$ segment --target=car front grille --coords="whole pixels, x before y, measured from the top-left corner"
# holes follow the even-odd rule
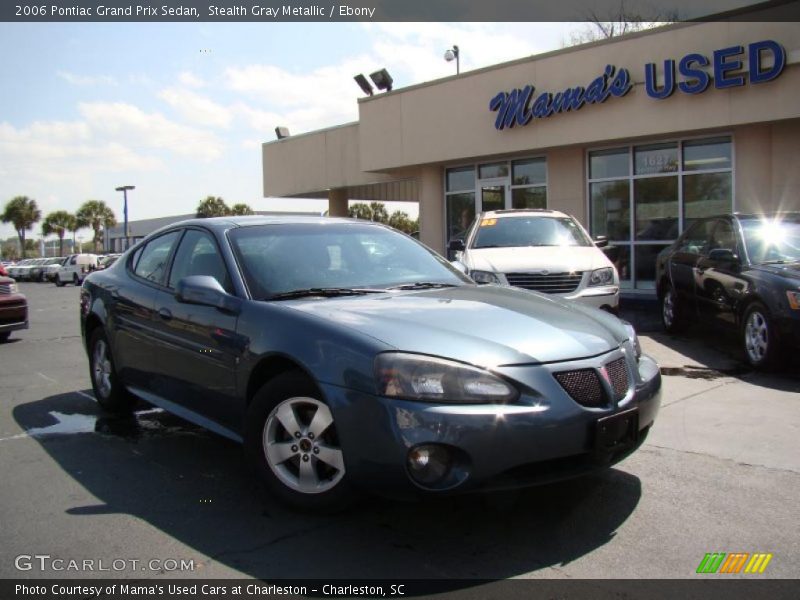
[[[622,357],[604,365],[599,372],[593,368],[581,369],[554,373],[555,378],[572,399],[582,406],[591,407],[600,407],[608,404],[608,398],[605,389],[600,380],[600,374],[603,370],[614,393],[614,400],[619,401],[626,395],[628,388],[628,374],[626,359]]]
[[[509,284],[513,286],[545,293],[560,294],[564,294],[574,292],[581,283],[583,272],[577,272],[567,273],[563,273],[538,274],[536,273],[506,273],[505,275]]]
[[[0,284],[0,294],[2,294],[7,295],[12,293],[11,288],[11,284]]]

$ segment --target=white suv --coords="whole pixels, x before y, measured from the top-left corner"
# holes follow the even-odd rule
[[[481,213],[468,230],[465,240],[452,240],[448,249],[456,252],[454,264],[469,275],[478,283],[491,283],[518,287],[554,295],[617,313],[619,302],[619,277],[615,267],[599,247],[606,244],[606,240],[598,240],[597,245],[575,218],[557,211],[530,209],[519,210],[513,209]]]
[[[77,286],[82,284],[83,280],[89,273],[97,268],[98,264],[98,256],[95,254],[73,254],[67,258],[56,272],[55,277],[55,284],[60,287],[68,283],[73,283]]]

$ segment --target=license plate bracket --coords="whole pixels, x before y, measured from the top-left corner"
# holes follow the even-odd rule
[[[603,455],[615,452],[635,445],[639,437],[639,409],[635,407],[606,417],[598,419],[595,425],[595,440],[594,449],[596,454]]]

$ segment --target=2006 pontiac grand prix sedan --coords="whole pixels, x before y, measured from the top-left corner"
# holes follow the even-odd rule
[[[530,291],[490,285],[477,285],[424,245],[388,227],[368,222],[316,217],[243,217],[184,221],[154,233],[124,254],[111,268],[88,276],[81,291],[81,328],[89,358],[93,392],[104,410],[130,412],[137,397],[242,443],[270,491],[285,502],[308,509],[342,505],[358,487],[396,496],[515,487],[580,475],[616,463],[642,444],[659,408],[661,381],[657,364],[641,352],[633,327],[609,314]]]

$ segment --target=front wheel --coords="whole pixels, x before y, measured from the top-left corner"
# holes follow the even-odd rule
[[[676,333],[681,331],[686,327],[685,318],[683,311],[683,306],[679,303],[677,294],[671,284],[665,291],[661,299],[661,313],[663,328],[669,333]]]
[[[90,337],[89,348],[90,373],[94,395],[98,403],[104,410],[114,413],[128,413],[132,411],[136,403],[135,399],[122,385],[117,375],[110,346],[103,330],[99,328],[94,330]]]
[[[61,280],[60,275],[56,275],[55,279],[55,283],[57,287],[62,287],[65,285],[63,281]]]
[[[11,333],[10,331],[5,331],[7,332],[0,332],[0,343],[3,343],[7,341],[10,337]]]
[[[248,410],[245,428],[245,444],[248,455],[258,474],[270,491],[281,501],[293,507],[309,510],[336,510],[345,507],[353,497],[352,489],[346,477],[344,456],[330,408],[322,401],[315,384],[297,370],[279,375],[264,385],[255,395]]]
[[[747,308],[743,322],[742,334],[742,340],[745,357],[750,365],[757,369],[769,369],[778,367],[780,362],[780,349],[776,331],[767,308],[759,302],[755,302]]]

